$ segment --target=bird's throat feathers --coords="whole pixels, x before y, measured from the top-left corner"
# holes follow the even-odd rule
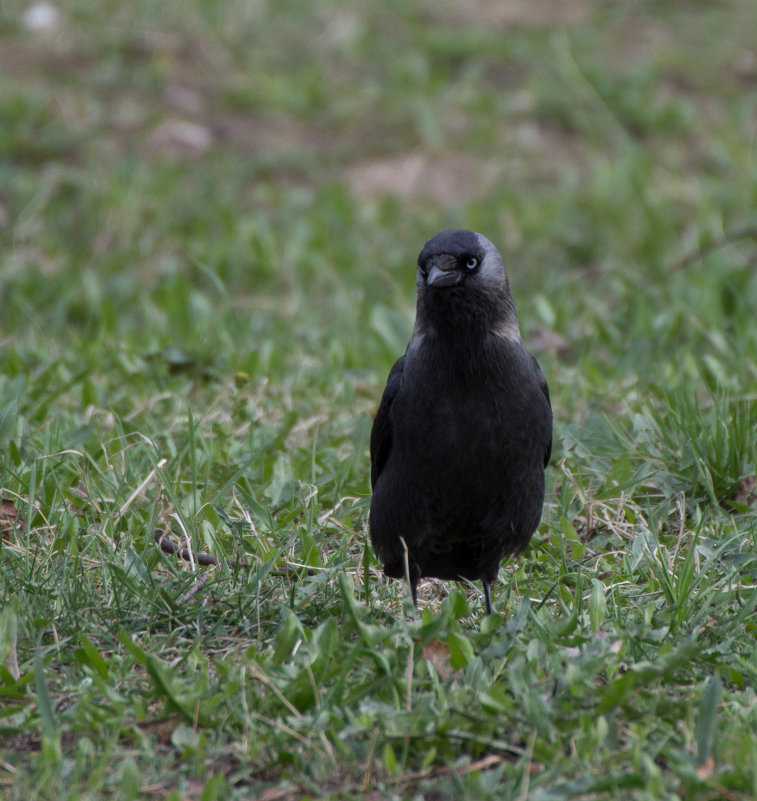
[[[514,303],[511,294],[506,290],[499,292],[472,292],[469,287],[427,291],[418,296],[414,337],[432,337],[441,341],[448,340],[476,347],[492,334],[511,341],[522,342]]]

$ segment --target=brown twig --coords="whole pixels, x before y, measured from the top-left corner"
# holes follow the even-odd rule
[[[164,529],[156,529],[153,535],[154,540],[163,552],[170,555],[176,555],[185,560],[191,562],[193,557],[196,564],[206,566],[220,566],[220,560],[213,555],[202,551],[190,555],[189,549],[181,546],[171,540],[167,539],[167,535]],[[189,599],[204,586],[210,574],[206,574],[195,583],[182,597],[181,601]],[[317,568],[295,563],[289,563],[292,568],[302,570],[309,576],[317,575],[319,571],[325,570],[328,568]],[[291,578],[294,572],[287,567],[283,569],[273,569],[269,571],[269,576]],[[235,567],[237,562],[229,562],[229,567]]]
[[[735,229],[687,254],[672,265],[670,269],[674,271],[684,268],[695,262],[704,258],[711,253],[723,247],[741,239],[751,239],[757,242],[757,226],[743,226],[745,227]]]
[[[179,598],[178,603],[183,604],[199,591],[207,582],[213,574],[209,571],[203,574],[192,586],[192,587]]]
[[[191,561],[191,557],[189,551],[186,547],[181,547],[172,541],[166,538],[166,532],[161,529],[157,529],[154,533],[154,539],[164,553],[171,555],[175,554],[187,561]],[[205,552],[199,552],[193,555],[196,563],[202,565],[206,565],[218,566],[220,563],[217,557]]]

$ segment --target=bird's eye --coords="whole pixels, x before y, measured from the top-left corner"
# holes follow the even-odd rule
[[[472,271],[477,268],[479,264],[479,260],[475,257],[469,257],[465,265],[467,270]]]

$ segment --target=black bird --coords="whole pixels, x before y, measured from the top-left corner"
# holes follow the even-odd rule
[[[416,322],[405,353],[392,367],[373,425],[370,443],[372,497],[369,522],[371,542],[387,576],[401,578],[408,575],[413,602],[417,605],[417,581],[422,577],[482,580],[487,614],[492,613],[490,585],[496,578],[502,558],[523,552],[541,519],[546,468],[551,454],[552,416],[548,386],[537,362],[522,345],[515,307],[502,259],[494,245],[483,235],[465,230],[443,230],[427,242],[418,257]]]

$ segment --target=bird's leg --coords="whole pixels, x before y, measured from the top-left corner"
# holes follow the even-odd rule
[[[485,599],[486,611],[487,615],[491,615],[493,613],[491,599],[491,585],[489,579],[482,579],[482,582]]]
[[[409,584],[413,605],[417,610],[417,579],[409,576]]]
[[[411,570],[409,552],[404,538],[400,536],[399,539],[402,545],[404,552],[404,563],[406,580],[410,589],[413,605],[417,611],[417,587],[418,577],[415,570]]]

